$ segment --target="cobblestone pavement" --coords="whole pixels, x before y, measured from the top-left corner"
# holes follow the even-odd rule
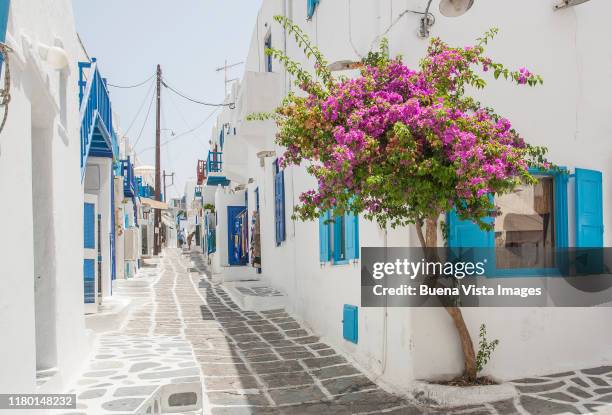
[[[283,310],[255,312],[241,310],[219,285],[211,283],[205,274],[204,258],[199,254],[181,255],[178,250],[168,250],[156,271],[160,276],[152,286],[151,300],[132,312],[119,337],[115,336],[113,341],[117,342],[153,338],[156,345],[164,338],[175,342],[185,342],[191,346],[189,351],[181,344],[175,344],[185,360],[181,365],[178,360],[142,370],[154,373],[168,371],[176,381],[195,379],[198,371],[203,381],[203,414],[222,415],[390,414],[395,415],[436,414],[521,414],[546,415],[604,413],[612,401],[612,366],[515,381],[515,385],[522,392],[519,399],[484,405],[450,409],[431,409],[421,407],[381,389],[333,349],[303,327]],[[109,388],[91,383],[84,387],[92,390]],[[97,405],[104,405],[104,401],[118,399],[114,396],[105,395]],[[117,413],[106,404],[104,413]],[[197,365],[195,369],[188,361],[193,358]],[[168,364],[185,367],[169,369]],[[266,295],[276,295],[273,290]]]

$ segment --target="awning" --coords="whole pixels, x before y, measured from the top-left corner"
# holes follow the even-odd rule
[[[140,200],[141,204],[147,205],[155,209],[167,210],[169,208],[168,207],[167,203],[158,201],[152,199],[141,197],[140,196]]]

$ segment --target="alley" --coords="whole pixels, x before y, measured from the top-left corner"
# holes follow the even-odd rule
[[[203,257],[199,253],[183,254],[171,248],[151,268],[143,268],[135,281],[141,280],[150,283],[129,291],[129,295],[144,300],[132,310],[119,332],[106,333],[102,335],[88,369],[77,383],[78,411],[70,413],[134,413],[141,409],[157,386],[164,383],[188,385],[202,385],[204,414],[221,415],[272,414],[450,414],[528,414],[605,413],[603,405],[612,401],[612,367],[605,367],[538,378],[518,380],[513,383],[522,392],[521,399],[478,406],[437,410],[417,406],[380,388],[341,355],[303,327],[284,310],[253,312],[241,310],[230,298],[220,285],[211,283],[205,272],[206,268]]]

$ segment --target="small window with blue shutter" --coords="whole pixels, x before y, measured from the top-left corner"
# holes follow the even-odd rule
[[[343,215],[332,218],[329,211],[319,218],[319,231],[320,263],[328,262],[333,260],[333,264],[344,264],[359,258],[359,235],[358,216],[351,213],[347,213]]]
[[[275,200],[275,235],[276,245],[279,246],[286,238],[285,209],[285,195],[284,176],[284,172],[280,167],[278,159],[274,163],[274,178]]]
[[[495,219],[487,217],[486,221],[495,224],[492,231],[483,230],[473,222],[460,219],[454,211],[450,212],[447,217],[448,231],[448,245],[452,248],[495,248],[494,257],[487,260],[491,263],[487,269],[489,276],[542,275],[558,275],[558,260],[554,248],[568,246],[567,193],[567,174],[563,172],[543,172],[531,171],[539,181],[534,185],[519,185],[511,193],[495,196],[493,202],[500,213]]]

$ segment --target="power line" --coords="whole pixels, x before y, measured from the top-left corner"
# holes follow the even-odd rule
[[[197,130],[206,124],[218,110],[218,108],[216,108],[200,123],[198,125],[191,129],[178,134],[172,138],[162,143],[161,145],[164,146]],[[154,147],[148,147],[137,153],[140,154],[145,153],[143,152],[156,148]]]
[[[228,103],[216,104],[203,101],[192,98],[177,90],[169,85],[164,81],[162,83],[164,87],[168,88],[176,94],[194,103],[195,103],[206,106],[217,107],[230,107],[228,108],[232,109],[235,107],[235,103],[231,102],[232,103]]]
[[[152,82],[145,96],[137,112],[132,121],[128,127],[124,135],[128,136],[128,134],[135,122],[138,118],[147,101],[148,98],[153,88],[153,84]]]
[[[145,84],[151,80],[152,80],[155,75],[156,74],[154,74],[150,76],[150,77],[143,81],[139,83],[132,85],[125,86],[121,85],[111,84],[112,83],[107,83],[107,87],[108,86],[116,88],[127,89],[139,87]]]
[[[135,149],[137,144],[142,136],[145,127],[149,117],[152,106],[155,96],[156,95],[152,93],[150,102],[145,119],[142,126],[137,138],[132,148],[134,148]]]
[[[187,129],[186,131],[192,131],[192,129],[185,117],[181,111],[179,106],[176,102],[172,97],[173,96],[169,95],[170,100],[174,109],[179,116],[182,120]],[[197,138],[195,135],[191,136],[195,139],[197,139]]]

